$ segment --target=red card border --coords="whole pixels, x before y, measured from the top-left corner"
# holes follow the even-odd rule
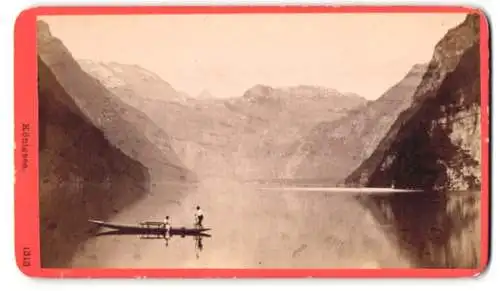
[[[19,14],[15,24],[14,41],[14,73],[15,151],[15,242],[16,264],[23,274],[35,277],[112,278],[236,278],[295,278],[314,277],[318,278],[341,277],[345,278],[356,277],[403,277],[414,278],[437,277],[466,277],[478,275],[487,268],[489,260],[490,202],[489,124],[490,85],[489,31],[487,17],[480,9],[461,6],[73,6],[30,7]],[[481,90],[482,170],[481,225],[481,263],[479,269],[251,269],[133,269],[129,268],[117,269],[49,269],[40,267],[38,179],[38,153],[37,149],[38,135],[37,85],[36,22],[37,16],[48,15],[135,14],[209,14],[260,13],[476,13],[480,15]],[[27,152],[31,165],[24,172],[22,168],[23,159],[22,154],[23,124],[30,124],[30,134]],[[29,256],[29,267],[24,264]]]

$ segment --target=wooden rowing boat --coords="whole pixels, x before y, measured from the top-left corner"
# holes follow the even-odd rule
[[[165,231],[164,222],[148,221],[141,222],[137,225],[132,225],[112,223],[108,223],[103,221],[89,219],[88,221],[94,224],[119,231],[127,232],[152,233],[164,233]],[[211,230],[210,228],[201,228],[195,227],[191,228],[181,227],[173,227],[169,230],[171,235],[194,235],[202,233]]]

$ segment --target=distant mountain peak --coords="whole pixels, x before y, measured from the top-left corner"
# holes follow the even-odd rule
[[[429,67],[429,63],[418,63],[414,65],[407,71],[407,72],[403,80],[412,78],[413,77],[418,77],[418,82],[420,82],[420,80],[423,76],[423,74],[427,71]]]
[[[345,92],[341,94],[345,95],[344,96],[356,99],[365,100],[367,99],[362,96],[356,93],[352,92]]]
[[[197,99],[205,99],[203,100],[210,99],[214,99],[214,96],[209,92],[211,91],[209,91],[205,89],[206,90],[202,90],[197,96]]]
[[[323,99],[330,99],[332,98],[338,100],[339,98],[344,99],[355,99],[359,101],[365,102],[367,99],[355,93],[343,93],[333,88],[325,87],[324,86],[308,85],[303,84],[299,85],[278,87],[273,87],[261,84],[257,84],[249,89],[242,95],[245,100],[259,101],[272,100],[280,100],[284,101],[289,98]]]
[[[146,99],[177,100],[178,101],[185,99],[181,94],[179,94],[171,84],[165,81],[155,73],[137,64],[125,64],[114,61],[110,62],[106,62],[89,60],[78,60],[78,62],[83,69],[91,74],[104,84],[107,88],[120,90],[124,89],[128,89],[136,93],[136,97]]]
[[[348,92],[344,93],[333,88],[321,86],[307,85],[299,85],[297,86],[293,86],[284,88],[282,89],[286,91],[295,95],[301,95],[306,97],[319,98],[327,98],[335,96],[342,97],[354,97],[358,99],[366,99],[357,94]]]
[[[428,61],[427,63],[418,63],[412,66],[411,70],[409,71],[426,71],[429,65]]]
[[[243,94],[243,98],[248,99],[269,97],[274,90],[275,89],[270,86],[269,86],[261,84],[256,84],[258,85],[255,85],[249,89]]]

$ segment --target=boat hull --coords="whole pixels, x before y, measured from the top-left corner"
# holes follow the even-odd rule
[[[124,224],[108,223],[103,221],[93,220],[88,220],[92,223],[104,227],[116,230],[122,232],[150,233],[165,233],[165,228],[161,226],[160,227],[161,223],[154,223],[157,225],[147,225],[149,224],[141,225],[128,225]],[[199,234],[212,229],[209,228],[195,228],[177,227],[173,227],[169,230],[171,235],[192,235]]]

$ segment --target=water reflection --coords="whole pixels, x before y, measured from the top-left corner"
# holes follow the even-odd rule
[[[195,248],[196,258],[198,259],[200,254],[203,249],[203,245],[202,238],[201,236],[196,236],[194,237],[195,243]]]
[[[212,227],[218,234],[209,242],[210,233],[181,235],[173,228],[173,237],[163,237],[163,232],[148,233],[143,230],[127,231],[109,231],[98,236],[114,235],[127,236],[122,239],[99,239],[89,244],[92,248],[85,253],[105,253],[102,257],[88,263],[83,260],[77,264],[144,266],[211,266],[220,268],[235,267],[351,267],[362,266],[366,261],[375,262],[382,267],[397,267],[410,265],[417,267],[441,267],[474,266],[477,241],[479,241],[479,192],[451,192],[388,193],[318,192],[313,193],[284,191],[273,194],[264,191],[244,193],[235,199],[245,211],[227,212],[226,204],[216,204],[220,208],[211,209]],[[121,254],[136,252],[141,259],[125,258]],[[135,217],[149,209],[145,208],[132,211]],[[132,235],[151,240],[137,244],[138,239]],[[120,219],[131,220],[124,214]],[[235,216],[231,221],[227,216]],[[179,241],[179,237],[189,237]],[[160,204],[153,200],[152,205]],[[376,224],[371,217],[376,217]]]
[[[203,238],[209,238],[212,236],[210,234],[185,231],[183,232],[173,232],[169,235],[166,235],[166,232],[154,231],[149,230],[145,229],[131,229],[129,230],[114,230],[97,233],[96,236],[120,236],[124,235],[137,236],[141,239],[153,239],[164,240],[165,244],[165,248],[169,246],[169,243],[172,238],[177,236],[182,238],[189,237],[193,237],[195,244],[195,250],[196,258],[198,259],[203,248]]]
[[[381,225],[388,226],[395,236],[400,247],[409,253],[417,265],[421,267],[475,267],[479,261],[478,254],[480,235],[480,191],[443,192],[427,191],[418,193],[374,193],[369,195],[363,194],[358,195],[359,201],[371,212]]]

